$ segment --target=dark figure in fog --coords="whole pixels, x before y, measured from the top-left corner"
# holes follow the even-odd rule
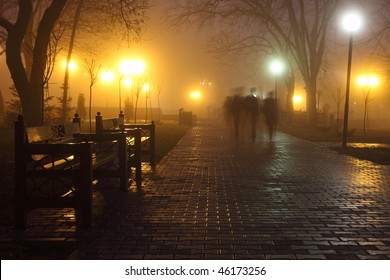
[[[256,95],[256,88],[252,87],[250,91],[250,95],[248,95],[245,99],[245,107],[247,114],[250,127],[250,133],[252,143],[255,142],[256,138],[257,128],[257,121],[259,113],[259,103],[258,99]]]
[[[233,123],[232,110],[232,106],[233,100],[232,96],[227,96],[223,104],[223,115],[226,126],[228,128],[231,135],[233,138]]]
[[[241,96],[242,90],[241,86],[240,88],[235,89],[235,94],[232,98],[231,105],[231,110],[233,122],[234,136],[236,141],[239,141],[240,136],[241,124],[243,116],[243,99],[245,99]]]
[[[265,123],[268,129],[268,133],[269,139],[271,142],[273,139],[274,132],[278,122],[278,114],[277,101],[274,97],[274,92],[272,91],[273,92],[269,92],[267,97],[263,101],[263,107],[262,107],[265,120]]]

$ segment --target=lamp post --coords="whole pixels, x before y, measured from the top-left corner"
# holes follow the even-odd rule
[[[121,112],[122,111],[121,106],[121,84],[124,77],[124,73],[123,75],[122,73],[119,79],[118,85],[119,99],[119,112]]]
[[[149,84],[144,84],[143,86],[143,90],[145,93],[145,124],[147,123],[148,115],[148,101],[149,95],[148,95],[150,91],[150,87]],[[151,108],[150,109],[151,111]]]
[[[345,98],[344,120],[343,131],[342,147],[346,149],[347,143],[348,126],[349,104],[350,79],[351,75],[352,55],[353,45],[353,34],[359,30],[361,26],[362,22],[362,18],[357,12],[351,12],[346,14],[343,18],[342,23],[344,28],[349,34],[348,62],[347,69],[346,95]]]
[[[275,100],[277,100],[278,82],[278,76],[282,73],[284,69],[284,65],[282,61],[278,59],[271,61],[270,68],[271,72],[274,74],[275,78]]]

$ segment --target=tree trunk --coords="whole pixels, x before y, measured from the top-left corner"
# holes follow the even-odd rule
[[[306,97],[307,117],[307,121],[309,126],[314,127],[317,125],[317,119],[316,98],[316,81],[313,77],[311,81],[306,81]]]
[[[19,1],[19,11],[18,18],[15,24],[7,27],[8,34],[6,52],[6,59],[8,68],[21,101],[24,118],[28,126],[36,126],[41,125],[42,117],[43,77],[47,59],[46,55],[52,29],[55,23],[59,17],[67,1],[68,0],[58,0],[52,2],[48,8],[46,9],[38,27],[37,34],[33,51],[33,61],[30,79],[28,79],[27,72],[22,62],[21,53],[22,42],[32,15],[32,6],[31,1]]]
[[[72,31],[70,39],[67,57],[66,63],[64,80],[63,89],[63,99],[64,101],[68,100],[69,77],[69,65],[71,61],[71,58],[73,50],[77,27],[81,12],[82,7],[84,2],[84,0],[80,0],[78,3],[73,21]],[[63,102],[62,114],[61,118],[64,123],[66,121],[68,109],[67,108],[67,102]]]
[[[286,110],[289,114],[290,113],[294,111],[293,101],[295,86],[295,75],[294,77],[293,75],[288,77],[285,79],[286,89],[287,87],[286,105]]]

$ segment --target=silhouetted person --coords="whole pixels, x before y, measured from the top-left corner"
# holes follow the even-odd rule
[[[262,107],[265,120],[265,123],[267,127],[268,131],[269,140],[272,141],[273,139],[274,132],[277,125],[278,119],[278,113],[277,102],[275,98],[274,97],[274,92],[272,91],[270,92],[269,92],[267,97],[263,101],[263,107]]]
[[[258,99],[256,95],[256,88],[252,87],[250,91],[250,95],[248,95],[245,99],[245,107],[247,114],[250,127],[250,135],[252,143],[255,142],[256,138],[257,130],[257,121],[259,113],[259,103]]]
[[[243,133],[239,130],[242,130],[242,125],[241,125],[243,117],[243,113],[244,109],[243,100],[244,99],[241,95],[242,91],[242,87],[235,89],[235,94],[232,98],[231,108],[233,123],[234,132],[234,136],[236,141],[239,141],[240,137],[240,133]]]
[[[233,136],[233,123],[232,110],[232,106],[233,100],[232,96],[227,96],[223,104],[223,115],[225,122],[226,126],[229,130],[231,134],[232,138]]]

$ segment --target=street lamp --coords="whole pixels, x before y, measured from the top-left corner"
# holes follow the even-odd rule
[[[362,87],[364,102],[365,108],[364,106],[364,111],[363,128],[364,140],[366,137],[366,129],[367,111],[367,107],[369,102],[371,101],[370,96],[371,89],[378,84],[379,80],[376,76],[360,76],[358,80],[358,84]]]
[[[270,69],[271,71],[275,76],[275,100],[277,100],[277,96],[278,86],[277,82],[278,76],[279,75],[284,71],[284,65],[282,61],[278,59],[277,60],[273,60],[270,65]]]
[[[342,20],[342,24],[344,29],[349,33],[349,42],[348,61],[347,72],[346,93],[345,100],[344,121],[343,132],[342,147],[346,149],[347,143],[348,125],[349,103],[350,80],[351,72],[352,55],[353,43],[353,34],[359,30],[362,24],[362,18],[360,14],[356,12],[350,12],[345,14]]]
[[[150,87],[148,83],[144,84],[142,88],[145,93],[145,123],[147,123],[148,115],[148,97],[149,97],[148,95],[150,91]]]

